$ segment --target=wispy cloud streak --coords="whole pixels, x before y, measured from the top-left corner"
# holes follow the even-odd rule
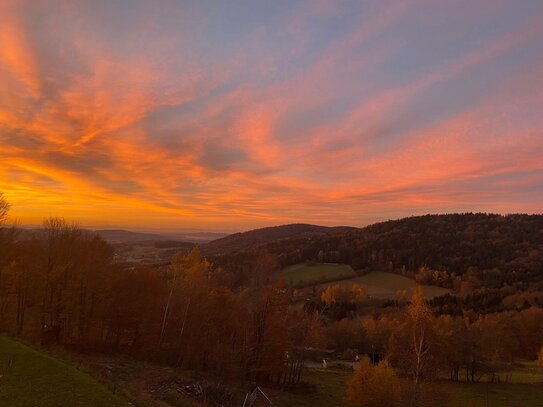
[[[201,227],[217,229],[240,229],[294,221],[360,225],[387,218],[427,212],[458,211],[538,212],[543,205],[543,117],[539,109],[543,102],[543,43],[543,7],[536,1],[479,2],[477,6],[462,0],[455,5],[425,1],[307,2],[235,2],[229,7],[212,7],[204,2],[144,1],[91,2],[43,2],[8,0],[0,4],[0,188],[13,203],[13,216],[26,223],[38,223],[42,217],[59,213],[89,225],[137,227]]]

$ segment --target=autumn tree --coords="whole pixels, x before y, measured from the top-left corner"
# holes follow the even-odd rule
[[[343,352],[346,348],[352,348],[357,339],[357,330],[358,326],[354,320],[349,318],[344,318],[339,321],[329,321],[326,327],[326,336],[328,345],[334,348],[339,352]]]
[[[159,344],[159,348],[163,348],[167,328],[171,312],[172,300],[174,297],[174,293],[178,286],[187,263],[181,252],[178,252],[173,256],[165,274],[164,278],[169,288],[167,300],[164,309],[162,320]]]
[[[253,267],[250,276],[250,285],[258,287],[269,284],[272,273],[278,269],[279,265],[276,257],[268,251],[264,250],[257,254],[255,263]]]
[[[368,297],[366,291],[362,285],[356,284],[352,284],[351,289],[351,302],[355,303],[356,304],[361,304],[365,301],[366,301]]]
[[[368,316],[361,318],[360,324],[364,334],[365,340],[363,344],[364,346],[359,349],[361,352],[371,355],[373,363],[381,359],[387,354],[388,346],[389,338],[393,337],[393,334],[401,330],[401,323],[397,319],[387,316],[376,318],[372,316]]]
[[[274,375],[282,375],[285,358],[285,352],[289,349],[289,344],[287,320],[288,300],[283,290],[274,286],[268,286],[260,292],[255,292],[249,302],[250,318],[248,327],[249,335],[246,350],[246,369],[248,376],[253,379],[268,380]]]
[[[14,249],[12,247],[14,240],[15,234],[13,229],[6,228],[1,226],[5,223],[10,206],[6,199],[3,196],[2,192],[0,192],[0,278],[1,274],[2,268],[6,266],[12,260],[12,256],[10,256],[10,252]]]
[[[284,366],[283,371],[279,373],[277,380],[278,384],[287,385],[292,385],[300,382],[302,371],[304,369],[306,361],[310,356],[309,349],[318,349],[323,347],[325,342],[324,327],[322,316],[317,312],[306,312],[296,309],[289,309],[286,323],[288,334],[288,350],[284,359]]]
[[[166,290],[156,270],[145,268],[137,268],[133,270],[115,270],[108,285],[106,306],[101,309],[101,337],[105,348],[112,351],[130,350],[146,353],[152,346],[156,346],[158,338],[153,334],[159,330],[154,322],[158,320],[160,300],[165,294]]]
[[[8,279],[6,274],[7,268],[13,268],[15,239],[16,235],[15,229],[2,227],[6,220],[10,205],[4,197],[1,191],[0,194],[0,328],[5,324],[4,319],[8,304],[8,299],[9,293],[12,289],[13,282]]]
[[[21,335],[24,333],[27,311],[29,304],[32,304],[37,298],[37,293],[41,290],[40,265],[39,260],[36,255],[39,251],[39,243],[33,239],[21,241],[13,248],[15,259],[5,270],[7,274],[11,274],[12,281],[14,288],[13,293],[15,297],[12,301],[16,304],[15,313],[15,335]]]
[[[319,263],[323,263],[324,261],[324,259],[325,255],[323,250],[322,249],[320,250],[319,251],[317,255],[317,260]]]
[[[210,278],[210,263],[201,256],[199,249],[195,247],[191,252],[185,255],[176,255],[172,260],[170,271],[175,277],[174,281],[170,283],[170,293],[173,293],[173,298],[169,299],[165,306],[169,310],[163,314],[162,325],[164,331],[161,335],[161,344],[166,340],[177,349],[176,364],[187,367],[197,363],[195,353],[199,348],[199,339],[204,333],[204,325],[208,296],[212,289],[212,282]],[[167,324],[170,318],[173,323]]]
[[[40,254],[42,258],[42,277],[44,281],[44,286],[41,304],[41,319],[42,343],[59,340],[62,333],[64,322],[65,294],[70,275],[76,265],[75,248],[75,242],[82,231],[74,224],[69,224],[62,218],[51,217],[45,220],[41,229],[42,239],[42,250]]]
[[[428,369],[431,356],[431,329],[433,316],[424,298],[422,290],[419,287],[414,293],[407,311],[412,340],[412,355],[411,374],[413,385],[410,405],[414,406],[418,405],[423,380],[429,378],[424,374]]]
[[[333,284],[335,285],[330,285],[322,292],[321,297],[321,301],[327,305],[338,303],[343,303],[350,302],[356,304],[363,302],[367,297],[365,289],[359,284],[354,284],[350,287],[345,286],[340,284]]]
[[[419,268],[415,276],[415,280],[420,284],[432,284],[433,282],[433,272],[426,265],[419,267]]]
[[[480,333],[478,339],[486,365],[487,370],[491,371],[494,370],[494,366],[504,363],[512,363],[518,348],[517,329],[517,325],[513,313],[508,312],[506,313],[499,313],[484,315],[479,318],[475,323],[475,328],[478,328]]]
[[[350,402],[358,406],[365,407],[395,407],[401,405],[401,384],[400,380],[396,375],[393,369],[385,359],[374,366],[367,357],[363,357],[360,362],[352,377],[349,380],[347,384],[347,397]]]
[[[96,321],[95,314],[99,307],[103,306],[109,274],[109,267],[113,259],[113,250],[102,238],[90,232],[83,230],[61,218],[50,218],[45,220],[43,226],[25,245],[30,252],[26,254],[30,261],[21,256],[21,267],[26,268],[26,274],[31,273],[36,277],[32,279],[38,290],[33,296],[33,302],[39,304],[41,343],[60,342],[80,345],[87,340]]]
[[[460,381],[460,369],[464,366],[468,365],[470,361],[469,358],[474,349],[469,342],[468,330],[463,319],[447,315],[436,319],[434,325],[436,342],[435,351],[435,355],[441,368],[448,371],[451,381]]]
[[[240,297],[225,287],[213,286],[206,299],[205,310],[202,314],[201,331],[194,339],[195,346],[191,348],[192,364],[200,369],[212,370],[224,377],[239,376],[244,373],[243,368],[245,358],[244,347],[246,336],[246,328],[250,319],[249,313],[240,300]]]
[[[533,306],[531,307],[520,311],[518,325],[520,326],[516,330],[519,343],[518,349],[520,358],[533,359],[543,345],[543,308]]]
[[[390,342],[388,351],[391,359],[411,381],[409,406],[416,406],[420,405],[422,390],[424,382],[430,380],[435,374],[435,335],[433,329],[433,315],[423,296],[422,290],[419,288],[414,292],[410,303],[407,308],[406,316],[406,320],[402,327],[393,335]]]
[[[344,302],[348,302],[350,299],[350,290],[344,286],[339,284],[333,284],[335,285],[330,285],[322,292],[321,297],[321,301],[327,305]]]

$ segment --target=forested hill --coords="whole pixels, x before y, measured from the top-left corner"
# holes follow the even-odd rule
[[[372,252],[358,258],[355,254],[351,261],[359,261],[364,264],[373,261],[392,262],[394,267],[405,267],[412,270],[424,265],[437,270],[445,270],[461,274],[467,272],[471,266],[480,270],[499,268],[512,271],[541,271],[543,264],[543,215],[511,215],[505,216],[489,214],[469,214],[429,215],[379,223],[366,227],[354,236],[356,240],[355,247],[365,252],[370,248]]]
[[[425,215],[384,222],[338,234],[314,236],[310,239],[295,237],[246,248],[241,252],[219,257],[214,260],[228,269],[237,268],[236,272],[242,272],[243,265],[235,266],[248,261],[258,258],[264,252],[271,253],[281,267],[317,258],[319,251],[323,251],[325,262],[348,263],[356,269],[376,268],[416,275],[423,266],[442,274],[433,273],[427,280],[444,280],[431,282],[444,286],[451,286],[455,277],[474,272],[490,286],[500,286],[517,282],[528,284],[534,281],[543,282],[543,215],[503,215],[466,213],[465,214]]]
[[[219,254],[248,249],[258,245],[267,244],[276,240],[296,237],[306,239],[309,237],[314,237],[347,232],[357,230],[356,228],[344,226],[330,227],[321,226],[306,224],[289,224],[286,225],[257,229],[241,233],[235,233],[219,239],[214,240],[202,246],[202,251],[207,254]]]

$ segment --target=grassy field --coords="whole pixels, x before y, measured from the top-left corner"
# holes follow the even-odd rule
[[[92,407],[96,406],[113,407],[129,406],[128,402],[117,396],[90,376],[68,364],[43,354],[31,348],[0,335],[0,406],[21,407],[56,407],[60,406],[81,407]],[[12,366],[8,367],[9,359],[13,360]]]
[[[345,397],[346,385],[350,373],[344,371],[313,369],[309,369],[304,372],[304,381],[316,386],[316,391],[312,392],[288,393],[284,392],[276,395],[272,398],[274,405],[281,407],[327,407],[331,406],[338,407],[353,407],[347,401]]]
[[[325,263],[317,263],[313,265],[308,265],[301,263],[286,268],[280,272],[279,278],[284,278],[289,285],[298,288],[305,288],[315,286],[319,289],[325,289],[330,283],[350,286],[353,284],[358,284],[363,286],[369,296],[378,299],[395,299],[402,295],[409,297],[413,292],[415,288],[419,286],[414,280],[397,274],[377,271],[358,277],[351,267],[345,264]],[[431,298],[446,294],[450,290],[435,286],[420,286],[422,289],[426,298]]]
[[[285,279],[287,283],[297,288],[304,287],[321,283],[334,281],[354,277],[357,275],[349,265],[330,263],[317,263],[313,265],[307,265],[303,263],[295,265],[286,268],[281,272],[280,277]]]
[[[525,382],[492,384],[483,382],[479,383],[454,383],[446,381],[436,383],[427,398],[426,405],[431,406],[460,407],[509,407],[513,406],[534,407],[543,407],[543,368],[538,371],[530,373],[535,381],[531,383]],[[282,393],[275,395],[274,404],[281,407],[325,407],[329,406],[342,407],[353,406],[345,399],[346,383],[352,373],[339,370],[308,369],[304,375],[304,381],[316,385],[316,391],[301,393]],[[526,377],[523,369],[519,369],[512,377]]]
[[[358,284],[363,286],[369,296],[379,299],[397,299],[400,294],[404,293],[409,297],[418,285],[415,281],[409,278],[396,274],[384,272],[371,272],[366,275],[345,280],[339,281],[333,284],[347,285]],[[449,290],[435,286],[420,286],[426,298],[431,298],[446,294]],[[328,284],[320,284],[317,288],[324,289]]]

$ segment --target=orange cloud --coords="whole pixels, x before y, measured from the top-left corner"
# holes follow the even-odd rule
[[[466,43],[440,33],[421,46],[417,14],[424,9],[439,15],[441,6],[428,2],[370,2],[364,7],[351,9],[324,2],[293,6],[292,14],[271,5],[268,13],[246,10],[250,16],[213,14],[202,5],[178,5],[165,1],[162,8],[154,8],[143,2],[134,2],[129,12],[123,3],[97,4],[83,0],[49,9],[43,4],[7,1],[0,6],[0,157],[0,188],[13,204],[13,216],[25,223],[39,223],[44,216],[63,215],[89,225],[147,227],[234,229],[297,221],[358,225],[381,219],[425,212],[474,210],[535,211],[540,203],[543,123],[537,108],[543,101],[541,69],[543,51],[535,42],[543,29],[541,14],[526,12],[525,18],[508,22],[500,32],[473,32],[477,41]],[[486,19],[507,19],[507,6]],[[227,18],[240,18],[238,29]],[[438,48],[451,46],[450,56]],[[471,83],[480,83],[480,89],[471,89]]]

